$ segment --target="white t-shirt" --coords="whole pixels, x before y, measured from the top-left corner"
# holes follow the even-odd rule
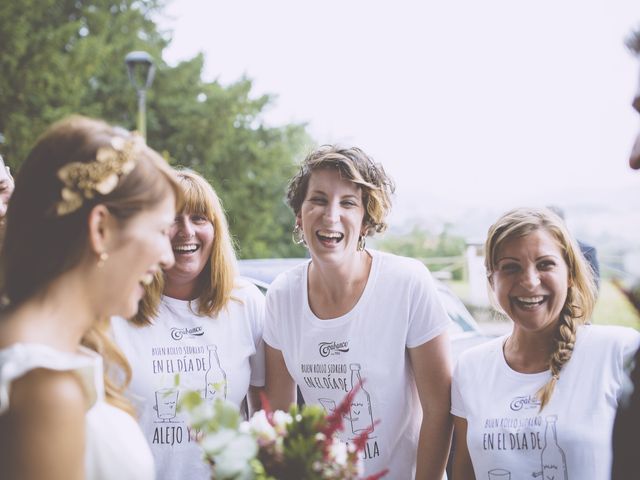
[[[369,475],[389,467],[390,471],[386,478],[402,480],[414,477],[418,438],[422,415],[407,349],[422,345],[448,329],[450,321],[441,304],[429,271],[419,261],[370,250],[372,257],[371,271],[362,296],[352,310],[340,318],[321,320],[315,316],[309,306],[307,292],[308,262],[278,276],[268,291],[265,324],[265,343],[282,352],[288,371],[300,388],[306,403],[322,405],[327,412],[332,412],[361,377],[365,385],[354,399],[350,414],[344,418],[343,441],[349,441],[368,428],[374,426],[364,450],[365,475]]]
[[[115,341],[125,354],[132,367],[133,377],[129,389],[129,395],[138,411],[140,423],[155,457],[157,479],[162,480],[210,480],[210,468],[202,459],[201,449],[196,441],[197,433],[186,424],[184,415],[175,410],[183,390],[198,390],[204,398],[223,397],[239,406],[247,394],[250,385],[264,386],[264,350],[262,340],[264,313],[264,296],[253,284],[241,279],[231,295],[242,302],[231,300],[226,308],[216,318],[197,316],[197,302],[192,302],[192,309],[187,302],[163,296],[158,315],[151,326],[137,327],[121,318],[112,318],[112,329]],[[180,383],[176,387],[176,375]]]
[[[610,478],[611,460],[611,434],[619,396],[624,382],[624,364],[640,344],[640,334],[633,329],[622,327],[586,325],[578,328],[573,355],[562,370],[551,399],[543,411],[539,411],[540,404],[535,394],[550,378],[550,371],[533,374],[524,374],[512,370],[505,361],[502,348],[507,336],[501,337],[466,351],[460,356],[454,372],[452,391],[452,414],[468,420],[467,444],[477,479],[507,479],[604,480]]]
[[[86,412],[85,465],[85,479],[90,480],[150,480],[154,478],[153,458],[142,433],[134,418],[124,411],[109,404],[105,400],[102,357],[90,350],[81,347],[78,353],[61,352],[45,345],[37,344],[19,343],[0,350],[0,416],[8,409],[12,381],[20,378],[32,370],[39,368],[60,371],[71,371],[78,375],[86,391],[91,397],[92,407]]]

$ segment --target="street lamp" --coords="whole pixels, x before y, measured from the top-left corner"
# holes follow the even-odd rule
[[[125,62],[127,69],[129,78],[134,88],[136,89],[138,98],[138,114],[137,129],[146,141],[146,90],[151,87],[155,72],[155,66],[152,57],[146,51],[132,51],[125,56]]]

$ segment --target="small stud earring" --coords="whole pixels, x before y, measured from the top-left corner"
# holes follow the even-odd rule
[[[98,261],[97,264],[98,268],[102,268],[107,260],[108,260],[109,256],[106,252],[101,252],[98,257]]]

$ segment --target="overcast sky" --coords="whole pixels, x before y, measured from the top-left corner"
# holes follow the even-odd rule
[[[640,198],[640,174],[628,170],[627,159],[632,140],[640,122],[629,105],[638,79],[638,64],[622,43],[633,27],[640,25],[639,0],[484,0],[417,1],[329,0],[170,0],[160,27],[173,31],[173,40],[164,57],[170,65],[204,51],[207,77],[228,84],[245,74],[254,80],[256,94],[271,93],[278,97],[266,117],[269,123],[308,122],[310,134],[320,143],[340,143],[359,146],[383,164],[397,182],[396,219],[451,215],[476,208],[504,209],[521,204],[561,203],[575,209],[619,201],[618,193]]]

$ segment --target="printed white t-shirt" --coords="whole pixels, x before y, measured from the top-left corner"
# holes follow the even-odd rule
[[[452,414],[467,420],[467,444],[477,479],[503,480],[537,479],[544,480],[604,480],[610,478],[611,458],[611,434],[619,396],[624,382],[624,363],[633,355],[640,342],[640,334],[632,329],[623,327],[585,325],[578,328],[573,356],[563,368],[550,401],[543,411],[535,394],[550,378],[550,371],[533,374],[524,374],[512,370],[504,360],[503,345],[507,337],[503,336],[464,352],[459,359],[454,372],[452,391]]]
[[[282,353],[289,373],[300,388],[306,403],[322,405],[328,413],[335,409],[360,378],[364,381],[364,387],[354,398],[349,415],[344,418],[343,441],[349,441],[373,426],[364,451],[365,474],[370,475],[389,467],[388,479],[414,479],[418,438],[422,415],[407,349],[420,346],[447,330],[451,322],[440,302],[432,277],[426,267],[418,261],[381,252],[367,250],[372,256],[371,271],[364,291],[354,309],[339,318],[324,320],[317,318],[309,308],[307,292],[308,263],[295,267],[277,278],[268,290],[265,323],[265,342]]]
[[[210,480],[210,468],[202,459],[201,449],[196,441],[197,434],[185,422],[184,415],[175,410],[183,390],[198,390],[205,399],[220,396],[240,406],[250,386],[264,386],[264,349],[262,341],[264,314],[264,295],[252,284],[239,278],[238,285],[231,294],[241,302],[232,300],[215,318],[196,315],[197,302],[182,301],[167,297],[162,298],[158,316],[151,326],[137,327],[122,318],[113,318],[111,323],[115,341],[125,354],[134,372],[128,394],[138,411],[140,424],[155,456],[157,480]],[[176,374],[180,383],[176,387]]]

